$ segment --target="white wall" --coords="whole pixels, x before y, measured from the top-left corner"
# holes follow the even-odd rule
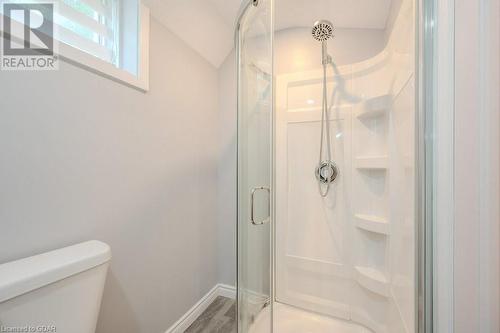
[[[438,2],[436,13],[436,48],[434,58],[435,63],[433,102],[434,106],[432,139],[433,161],[433,180],[434,266],[434,330],[442,333],[461,332],[495,333],[500,331],[499,229],[500,175],[499,156],[500,146],[500,101],[498,93],[500,89],[500,10],[498,1],[480,0],[474,2],[446,0]]]
[[[499,181],[499,133],[500,129],[499,116],[499,101],[500,6],[498,1],[481,0],[472,2],[458,0],[455,4],[455,45],[454,152],[454,246],[453,274],[454,302],[454,332],[459,333],[477,332],[482,333],[500,332],[499,288],[499,230],[500,226],[499,211],[500,194]]]
[[[384,38],[386,42],[387,43],[388,43],[394,30],[394,27],[400,11],[400,9],[404,1],[405,0],[391,0],[391,4],[388,17],[387,16],[386,26],[384,32]]]
[[[106,286],[98,333],[139,333],[163,332],[217,283],[216,167],[217,93],[217,70],[153,19],[151,29],[151,91],[145,94],[63,62],[58,72],[0,72],[0,263],[90,239],[99,239],[111,245],[113,258]]]
[[[275,37],[275,74],[281,74],[316,69],[321,67],[321,44],[312,38],[310,28],[293,28],[277,31]],[[335,37],[328,44],[328,49],[334,60],[337,66],[340,66],[362,61],[372,57],[383,50],[384,44],[384,30],[358,29],[341,29],[337,28],[335,31]]]

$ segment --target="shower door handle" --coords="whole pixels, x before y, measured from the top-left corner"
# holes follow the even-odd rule
[[[261,186],[262,187],[256,187],[252,189],[251,193],[250,214],[250,219],[252,224],[255,225],[262,225],[270,221],[270,215],[268,217],[264,219],[261,221],[255,221],[255,194],[259,191],[266,191],[268,194],[268,207],[269,215],[270,213],[270,188]]]

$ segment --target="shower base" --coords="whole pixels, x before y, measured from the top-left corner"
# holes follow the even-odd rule
[[[372,331],[364,327],[348,321],[333,318],[313,313],[283,304],[276,302],[274,305],[274,333],[363,333],[372,333]],[[269,333],[269,324],[270,310],[267,308],[259,314],[251,328],[249,333]]]

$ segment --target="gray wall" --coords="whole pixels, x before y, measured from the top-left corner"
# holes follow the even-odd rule
[[[237,215],[236,204],[237,186],[236,182],[237,172],[237,100],[236,67],[235,54],[233,50],[227,57],[219,70],[219,125],[218,148],[219,152],[218,165],[218,261],[219,282],[235,286],[236,284],[236,227]]]
[[[98,329],[100,333],[143,333],[163,332],[217,283],[217,228],[216,224],[217,150],[217,70],[153,19],[151,29],[151,91],[145,94],[63,62],[58,72],[0,72],[0,263],[91,239],[98,239],[112,245],[113,259],[107,282]]]

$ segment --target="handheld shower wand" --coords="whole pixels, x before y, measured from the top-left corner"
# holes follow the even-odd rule
[[[334,28],[331,22],[324,20],[320,20],[315,23],[312,30],[312,34],[313,38],[322,43],[323,86],[323,98],[322,109],[321,132],[321,140],[319,158],[319,163],[316,169],[316,177],[318,181],[319,191],[322,197],[327,197],[331,185],[335,180],[339,173],[338,167],[332,160],[332,155],[330,129],[330,120],[328,106],[327,75],[327,66],[332,63],[332,57],[328,54],[327,45],[327,41],[334,37]],[[326,141],[326,152],[327,158],[323,160],[324,147],[323,149],[324,141]]]
[[[313,38],[322,43],[322,63],[324,66],[332,62],[332,59],[327,50],[327,41],[334,37],[334,29],[333,25],[330,21],[324,20],[320,20],[315,23],[313,27],[312,32]]]

